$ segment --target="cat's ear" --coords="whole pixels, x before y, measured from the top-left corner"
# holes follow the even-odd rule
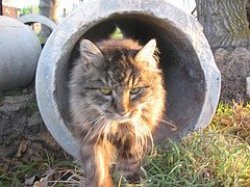
[[[85,60],[84,63],[90,64],[94,63],[98,63],[103,58],[103,54],[102,53],[95,44],[91,42],[92,41],[86,39],[82,39],[80,42],[80,49],[81,57]]]
[[[136,55],[135,57],[135,61],[140,61],[147,62],[150,66],[155,67],[157,67],[157,61],[155,59],[156,44],[156,40],[155,39],[151,39],[146,45],[144,45]]]

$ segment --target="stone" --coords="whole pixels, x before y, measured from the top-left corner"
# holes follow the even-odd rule
[[[218,49],[214,53],[215,60],[222,75],[221,100],[228,103],[232,102],[233,100],[237,102],[246,102],[248,101],[246,93],[246,78],[250,76],[250,52],[249,50],[245,48],[240,47],[233,50],[226,50],[222,48]]]

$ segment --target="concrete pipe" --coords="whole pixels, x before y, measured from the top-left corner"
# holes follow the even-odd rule
[[[0,16],[0,91],[6,91],[20,87],[23,87],[29,84],[34,78],[37,64],[41,50],[40,42],[39,41],[35,34],[30,28],[19,21],[10,17]]]
[[[156,38],[161,55],[161,64],[165,75],[166,87],[168,91],[167,102],[167,109],[165,120],[170,122],[176,126],[176,128],[169,124],[162,123],[156,131],[154,138],[156,143],[160,143],[169,138],[175,139],[179,139],[191,131],[206,127],[209,123],[216,109],[219,97],[221,78],[208,43],[203,33],[200,24],[191,16],[163,0],[128,0],[122,1],[112,0],[108,1],[102,0],[95,0],[91,1],[84,1],[81,7],[56,28],[48,40],[41,55],[38,66],[36,80],[36,89],[38,104],[43,118],[50,132],[62,147],[69,153],[74,156],[78,145],[72,136],[69,126],[68,103],[68,92],[67,85],[68,77],[73,58],[72,52],[80,38],[84,37],[93,41],[107,37],[117,25],[124,31],[126,35],[142,42],[146,42],[152,38]]]
[[[41,15],[31,14],[27,15],[25,15],[18,18],[22,23],[30,25],[34,23],[39,23],[45,26],[52,32],[56,26],[56,25],[53,21],[46,17]]]
[[[33,14],[27,14],[29,15],[25,15],[18,18],[22,23],[29,25],[31,25],[35,23],[39,23],[43,26],[41,27],[40,27],[38,32],[39,32],[40,37],[38,36],[40,38],[41,46],[43,47],[45,45],[46,41],[51,33],[54,29],[56,26],[56,25],[53,21],[46,17],[41,15]],[[36,33],[37,31],[37,29],[33,28]],[[44,27],[45,25],[45,29]]]

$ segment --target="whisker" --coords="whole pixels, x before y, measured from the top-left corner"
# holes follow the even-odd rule
[[[108,120],[106,120],[104,125],[103,136],[103,141],[106,142],[108,138],[108,135],[110,132],[112,124],[113,123]]]
[[[103,120],[103,115],[101,115],[101,116],[95,120],[95,122],[93,120],[94,123],[93,126],[88,130],[88,133],[85,135],[85,137],[83,141],[84,143],[87,143],[87,142],[85,142],[88,139],[89,142],[94,137],[94,134],[97,134],[95,133],[95,128],[98,127],[98,126],[101,120]],[[91,135],[91,133],[94,133],[94,134]],[[92,123],[92,122],[90,122],[88,124]],[[90,138],[89,135],[91,135]]]
[[[97,144],[99,141],[102,134],[101,131],[102,133],[104,126],[103,128],[104,121],[101,121],[101,122],[97,124],[97,128],[96,128],[94,132],[93,130],[93,133],[90,139],[97,137],[96,140],[95,144]]]
[[[80,106],[81,110],[81,112],[86,111],[90,111],[91,113],[92,109],[96,111],[96,107],[95,107],[91,105],[82,105],[84,106]]]
[[[171,122],[167,121],[163,119],[159,120],[164,123],[165,124],[166,124],[170,126],[172,131],[176,131],[178,129],[176,125]]]
[[[100,124],[100,127],[96,133],[98,134],[98,136],[96,142],[97,143],[98,143],[101,137],[102,134],[103,136],[103,132],[105,128],[105,124],[106,124],[104,120],[102,124]],[[104,144],[104,141],[103,142]]]

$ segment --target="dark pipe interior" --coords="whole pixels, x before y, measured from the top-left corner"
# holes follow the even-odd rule
[[[206,85],[203,72],[196,54],[191,44],[191,43],[181,30],[178,30],[170,21],[157,19],[149,16],[134,14],[136,15],[113,15],[108,19],[90,28],[83,36],[93,41],[93,42],[107,38],[114,30],[117,25],[125,34],[126,36],[137,40],[143,44],[153,38],[157,39],[157,44],[160,51],[161,65],[164,71],[164,73],[168,95],[167,96],[167,110],[165,118],[166,121],[171,122],[178,128],[174,131],[170,124],[162,123],[156,131],[156,135],[154,137],[157,142],[164,140],[167,138],[178,139],[194,128],[200,114],[204,101]],[[66,100],[58,98],[64,101],[62,105],[62,111],[64,115],[68,107],[64,107]],[[68,64],[70,65],[74,55],[73,52],[71,58]],[[65,98],[65,95],[61,95],[61,98]],[[70,68],[69,66],[67,72]]]
[[[2,0],[0,0],[0,15],[3,15],[3,11]]]

